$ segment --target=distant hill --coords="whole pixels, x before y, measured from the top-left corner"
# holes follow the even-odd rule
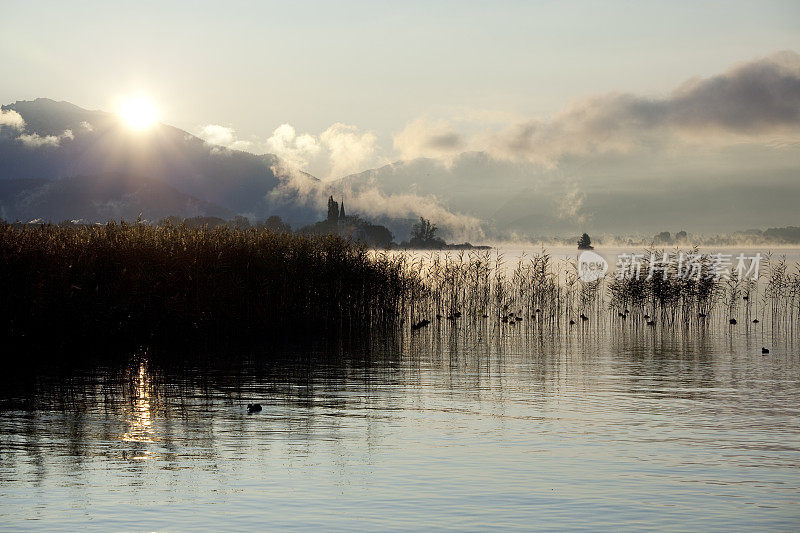
[[[571,236],[590,229],[592,233],[626,234],[655,233],[664,229],[692,228],[694,232],[727,234],[748,227],[784,226],[797,221],[797,201],[800,195],[798,146],[793,144],[769,146],[742,143],[732,147],[711,147],[697,148],[681,156],[644,150],[627,153],[577,156],[563,159],[553,168],[528,162],[494,158],[483,152],[464,152],[447,161],[425,158],[401,161],[341,178],[338,182],[340,189],[355,192],[376,188],[385,194],[411,192],[423,196],[432,195],[451,211],[473,216],[483,221],[487,236],[501,239],[514,238],[533,239],[550,236]]]
[[[272,168],[281,161],[274,155],[256,155],[211,145],[180,129],[160,124],[145,132],[134,132],[123,125],[115,114],[86,110],[69,103],[40,98],[33,101],[19,101],[2,107],[3,111],[16,111],[25,122],[23,129],[0,126],[0,180],[60,180],[57,184],[39,191],[40,197],[24,199],[8,196],[16,186],[35,187],[33,183],[0,188],[0,203],[8,210],[31,216],[37,208],[46,210],[36,214],[36,218],[57,218],[75,209],[67,218],[79,218],[76,212],[93,213],[89,206],[127,202],[144,211],[158,212],[170,205],[191,206],[188,211],[169,213],[181,216],[216,213],[238,213],[263,218],[276,214],[296,225],[317,219],[320,213],[286,192],[275,194],[281,183]],[[45,201],[46,195],[55,194],[55,189],[73,204]],[[89,200],[81,201],[81,195],[92,193],[87,187],[92,184],[104,187]],[[168,196],[164,201],[157,201],[157,191]],[[82,181],[61,180],[83,175]],[[122,180],[114,187],[108,180]],[[143,181],[139,184],[130,181],[134,177]]]
[[[111,220],[136,220],[140,214],[145,220],[155,220],[178,213],[188,216],[210,216],[228,218],[235,216],[233,212],[217,205],[184,194],[159,180],[127,175],[106,174],[99,176],[81,176],[52,180],[16,179],[0,181],[0,217],[8,221],[29,221],[40,218],[56,222],[79,219],[88,222],[101,222]]]

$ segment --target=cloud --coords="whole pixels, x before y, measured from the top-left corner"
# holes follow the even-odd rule
[[[290,165],[299,169],[307,169],[309,164],[310,160],[317,156],[321,149],[318,139],[312,135],[306,134],[297,135],[295,128],[289,124],[283,124],[274,130],[271,136],[266,142],[266,147],[269,152],[273,153],[284,160]]]
[[[421,157],[449,159],[465,149],[465,141],[455,130],[450,122],[442,119],[430,121],[426,118],[419,118],[406,124],[404,128],[393,136],[394,149],[399,153],[401,158],[409,160]]]
[[[348,190],[345,195],[349,211],[372,217],[411,218],[415,219],[421,216],[432,220],[455,240],[474,240],[484,238],[484,233],[481,221],[476,217],[470,215],[454,212],[448,209],[433,195],[420,195],[412,193],[384,193],[374,186],[353,192]]]
[[[25,122],[21,115],[17,111],[13,110],[4,110],[0,109],[0,127],[6,127],[17,130],[23,130],[25,127]]]
[[[307,133],[299,134],[291,124],[283,124],[275,129],[271,137],[265,143],[266,150],[278,156],[291,166],[301,170],[308,170],[313,164],[321,173],[321,177],[337,177],[361,170],[366,162],[372,161],[376,151],[377,136],[372,132],[362,132],[355,126],[336,122],[318,136]]]
[[[735,67],[724,74],[705,79],[691,80],[678,88],[668,100],[657,103],[656,109],[662,112],[662,121],[677,127],[695,130],[717,129],[750,135],[790,128],[795,130],[800,124],[800,55],[790,51],[785,51]]]
[[[274,154],[283,160],[285,166],[304,171],[313,171],[322,177],[337,177],[361,170],[366,163],[375,163],[377,136],[372,132],[361,132],[356,126],[339,123],[335,123],[318,135],[307,133],[298,133],[291,124],[286,123],[279,125],[265,141],[255,137],[250,141],[238,139],[234,128],[212,124],[203,126],[196,135],[212,145],[259,154],[264,153]]]
[[[459,153],[470,150],[485,151],[497,158],[529,161],[553,168],[563,157],[613,153],[625,153],[635,149],[672,148],[681,143],[701,141],[705,146],[751,140],[770,142],[781,136],[797,140],[800,133],[800,55],[792,51],[785,51],[738,65],[719,75],[688,80],[665,97],[651,97],[622,93],[601,95],[574,102],[552,118],[515,121],[499,128],[496,120],[485,117],[482,129],[468,128],[474,120],[462,113],[445,120],[415,119],[393,136],[395,150],[403,160],[426,157],[450,161]]]
[[[371,132],[359,132],[357,126],[335,123],[319,136],[322,144],[329,151],[330,169],[330,175],[335,178],[361,170],[361,166],[374,155],[377,136]]]
[[[62,140],[73,140],[75,137],[72,130],[68,129],[58,136],[50,135],[41,136],[37,133],[27,134],[20,134],[16,139],[31,148],[37,148],[47,146],[56,147],[54,146],[59,146]]]
[[[780,52],[771,56],[737,66],[722,74],[708,78],[691,80],[681,85],[667,98],[650,98],[629,94],[612,94],[586,99],[570,106],[551,120],[531,120],[513,126],[491,140],[490,151],[499,156],[527,159],[550,164],[563,156],[610,152],[624,152],[637,147],[682,140],[689,141],[700,138],[704,142],[749,139],[785,133],[797,134],[800,129],[800,55],[793,52]]]
[[[235,129],[215,124],[210,124],[202,127],[197,136],[208,143],[235,150],[249,151],[252,146],[251,142],[237,139]]]
[[[571,220],[578,223],[584,223],[588,218],[587,214],[582,212],[583,206],[586,196],[579,188],[577,183],[573,182],[568,184],[565,192],[560,198],[557,204],[556,216],[560,219],[565,220]]]

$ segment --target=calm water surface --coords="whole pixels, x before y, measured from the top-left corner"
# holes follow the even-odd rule
[[[320,530],[557,529],[797,530],[800,526],[800,354],[796,332],[775,333],[757,328],[713,328],[703,331],[579,327],[550,334],[523,327],[433,326],[401,339],[374,341],[362,348],[290,352],[276,350],[214,364],[207,361],[165,365],[144,354],[132,357],[127,363],[66,374],[54,371],[4,377],[0,418],[0,521],[3,530],[110,530],[129,531],[308,529]],[[249,416],[246,403],[261,402],[264,411]]]

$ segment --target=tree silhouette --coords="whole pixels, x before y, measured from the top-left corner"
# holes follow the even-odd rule
[[[339,204],[334,200],[332,196],[330,196],[328,202],[328,210],[327,221],[333,224],[338,223],[339,215]]]
[[[420,217],[419,221],[412,226],[410,244],[412,247],[425,248],[438,248],[444,246],[444,240],[436,236],[437,226],[427,219]]]
[[[594,248],[591,244],[591,239],[587,233],[583,233],[578,242],[578,249],[590,250]]]
[[[665,231],[657,234],[654,238],[654,244],[671,244],[673,241],[670,232]]]
[[[291,226],[283,221],[281,217],[276,215],[272,215],[263,223],[263,227],[277,233],[291,233]]]
[[[427,242],[434,239],[437,229],[436,225],[431,223],[430,220],[420,217],[419,221],[412,226],[411,234],[412,238],[422,242]]]

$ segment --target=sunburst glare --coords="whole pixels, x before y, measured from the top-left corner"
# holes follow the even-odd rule
[[[128,128],[139,131],[149,129],[157,122],[158,116],[158,111],[154,104],[149,99],[139,96],[124,99],[118,109],[118,114]]]

